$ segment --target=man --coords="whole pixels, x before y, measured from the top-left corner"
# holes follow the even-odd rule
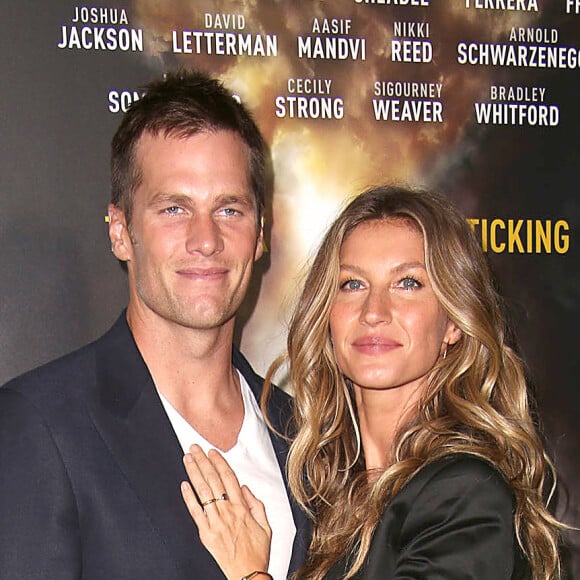
[[[254,262],[262,255],[265,176],[265,147],[259,132],[246,110],[216,81],[198,73],[181,73],[147,86],[145,96],[126,114],[112,142],[112,202],[109,208],[109,232],[113,254],[128,266],[129,306],[109,332],[91,345],[12,381],[0,391],[0,575],[3,580],[70,579],[100,580],[224,578],[214,561],[201,544],[180,495],[180,484],[186,477],[181,455],[193,443],[222,450],[239,476],[265,504],[274,535],[269,570],[277,580],[297,568],[303,555],[303,518],[289,502],[283,478],[286,447],[283,439],[267,431],[257,404],[262,381],[232,344],[235,316],[247,288]],[[277,390],[268,409],[275,428],[283,432],[289,413],[288,396]]]

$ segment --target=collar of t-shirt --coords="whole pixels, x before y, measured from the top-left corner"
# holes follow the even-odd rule
[[[285,486],[264,418],[253,394],[243,375],[238,371],[244,406],[244,419],[235,445],[226,452],[219,451],[235,472],[241,485],[247,485],[257,498],[264,503],[269,523],[272,529],[272,540],[270,557],[269,572],[276,580],[283,580],[287,578],[293,543],[296,531]],[[207,453],[213,446],[206,440],[180,415],[166,398],[159,392],[162,403],[183,450],[187,452],[192,444],[197,444]]]

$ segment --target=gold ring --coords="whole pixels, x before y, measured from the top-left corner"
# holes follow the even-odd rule
[[[224,493],[222,494],[216,498],[211,498],[201,503],[201,506],[204,507],[221,500],[229,500],[228,494]]]

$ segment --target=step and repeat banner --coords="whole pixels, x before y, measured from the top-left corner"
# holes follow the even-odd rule
[[[252,110],[272,150],[276,186],[269,213],[269,252],[258,264],[256,279],[242,313],[237,337],[244,352],[260,372],[284,349],[286,324],[303,266],[345,199],[369,185],[387,181],[437,189],[447,194],[466,214],[495,270],[537,397],[546,436],[561,475],[557,513],[570,523],[579,526],[580,468],[576,449],[580,439],[580,313],[580,264],[578,246],[580,155],[580,0],[127,0],[95,4],[66,1],[4,0],[0,25],[2,49],[0,167],[0,382],[92,340],[108,328],[127,301],[125,274],[110,253],[104,217],[109,195],[108,145],[125,109],[141,95],[141,85],[177,67],[200,67],[220,77]],[[580,578],[580,561],[572,534],[568,576]]]

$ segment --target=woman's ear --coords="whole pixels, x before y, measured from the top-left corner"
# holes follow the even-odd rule
[[[452,345],[459,341],[462,335],[462,332],[453,321],[449,320],[447,323],[446,331],[444,337],[444,342],[448,344],[448,345]]]

